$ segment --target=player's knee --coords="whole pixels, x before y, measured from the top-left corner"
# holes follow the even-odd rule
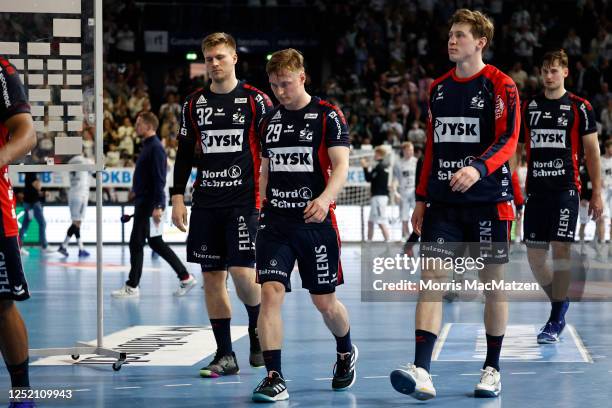
[[[328,295],[313,295],[311,296],[313,303],[319,312],[323,315],[334,315],[336,308],[336,301],[335,295],[332,294]]]
[[[204,285],[206,291],[216,291],[224,289],[226,286],[226,273],[222,271],[216,272],[207,272],[203,273]]]
[[[280,304],[282,300],[282,297],[285,291],[285,288],[283,284],[279,282],[275,282],[266,282],[262,285],[261,290],[261,300],[262,306],[267,306],[271,305]]]
[[[553,259],[569,259],[570,255],[570,251],[571,247],[569,242],[551,242],[552,251],[553,257]]]

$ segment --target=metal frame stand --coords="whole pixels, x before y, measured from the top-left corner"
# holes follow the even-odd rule
[[[43,357],[63,355],[70,355],[74,360],[78,360],[82,354],[91,354],[114,358],[118,359],[112,366],[116,372],[126,362],[127,354],[103,347],[103,313],[104,309],[103,300],[103,287],[102,266],[103,256],[102,211],[102,173],[104,166],[102,125],[103,111],[103,85],[102,81],[103,75],[102,32],[102,0],[94,0],[95,4],[94,17],[95,40],[94,53],[95,99],[96,132],[95,139],[96,143],[95,148],[96,161],[94,165],[35,165],[19,166],[19,172],[58,171],[96,171],[96,226],[97,246],[96,257],[97,291],[97,346],[92,346],[87,343],[77,342],[74,347],[62,348],[30,349],[28,354],[32,357]]]

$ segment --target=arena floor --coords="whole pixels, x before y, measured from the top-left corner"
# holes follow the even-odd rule
[[[200,378],[197,371],[214,353],[214,339],[209,329],[200,285],[183,298],[174,298],[172,294],[177,283],[175,275],[162,260],[152,260],[148,248],[145,252],[145,266],[139,299],[112,299],[109,293],[123,284],[129,268],[128,247],[110,246],[104,248],[105,344],[143,351],[117,372],[112,370],[110,360],[84,357],[76,365],[68,355],[34,360],[30,369],[32,386],[37,389],[72,389],[72,400],[42,400],[38,406],[79,407],[251,407],[251,393],[266,371],[248,367],[247,313],[232,291],[234,348],[242,368],[240,375],[212,380]],[[509,327],[502,355],[503,390],[500,399],[474,400],[472,393],[482,363],[482,302],[458,302],[445,305],[444,337],[438,343],[431,369],[439,397],[427,403],[432,406],[479,407],[556,405],[564,407],[608,405],[612,373],[612,304],[605,302],[573,303],[567,317],[569,325],[559,345],[538,346],[535,341],[535,333],[548,317],[549,306],[540,302],[511,303]],[[333,393],[330,385],[336,346],[305,291],[297,289],[287,295],[284,309],[285,337],[283,353],[283,370],[288,380],[290,400],[275,405],[285,407],[396,407],[420,403],[393,390],[387,377],[392,369],[413,360],[414,303],[361,303],[360,280],[360,246],[352,244],[342,248],[346,284],[337,293],[350,312],[353,342],[360,348],[357,383],[349,392]],[[64,347],[73,345],[75,341],[90,341],[96,338],[95,259],[79,262],[71,246],[72,256],[66,260],[54,255],[41,255],[38,249],[32,249],[24,263],[33,298],[19,306],[27,323],[32,348]],[[0,386],[5,397],[10,382],[5,370],[0,370]],[[184,260],[184,246],[174,248]],[[191,270],[201,279],[196,266],[191,264]],[[297,280],[292,287],[301,287]]]

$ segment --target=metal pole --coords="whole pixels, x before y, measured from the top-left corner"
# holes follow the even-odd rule
[[[94,20],[95,22],[94,28],[95,32],[94,39],[94,69],[95,91],[95,128],[96,132],[95,137],[96,173],[96,227],[97,247],[96,262],[97,284],[97,347],[103,348],[103,337],[104,333],[103,318],[104,311],[103,294],[102,261],[103,263],[102,240],[102,202],[103,198],[102,193],[102,171],[104,167],[102,122],[103,114],[103,63],[102,0],[95,0]]]

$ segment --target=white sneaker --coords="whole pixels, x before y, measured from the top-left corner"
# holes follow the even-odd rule
[[[111,296],[116,298],[137,297],[139,296],[139,288],[133,288],[127,284],[123,284],[125,285],[121,288],[117,290],[111,292]]]
[[[197,281],[195,277],[191,274],[190,274],[188,279],[180,281],[178,289],[174,292],[174,296],[180,297],[186,295],[191,289],[197,285]]]
[[[501,377],[499,372],[493,367],[487,366],[486,368],[481,370],[482,373],[480,378],[480,382],[476,385],[474,393],[475,397],[484,398],[491,398],[498,397],[500,393],[501,389]]]
[[[30,252],[23,247],[21,249],[20,247],[20,252],[21,256],[29,256],[30,254]]]
[[[436,396],[436,391],[433,385],[430,374],[424,369],[413,364],[409,364],[406,366],[392,371],[390,375],[390,380],[393,387],[398,392],[409,395],[419,400],[428,400]]]

